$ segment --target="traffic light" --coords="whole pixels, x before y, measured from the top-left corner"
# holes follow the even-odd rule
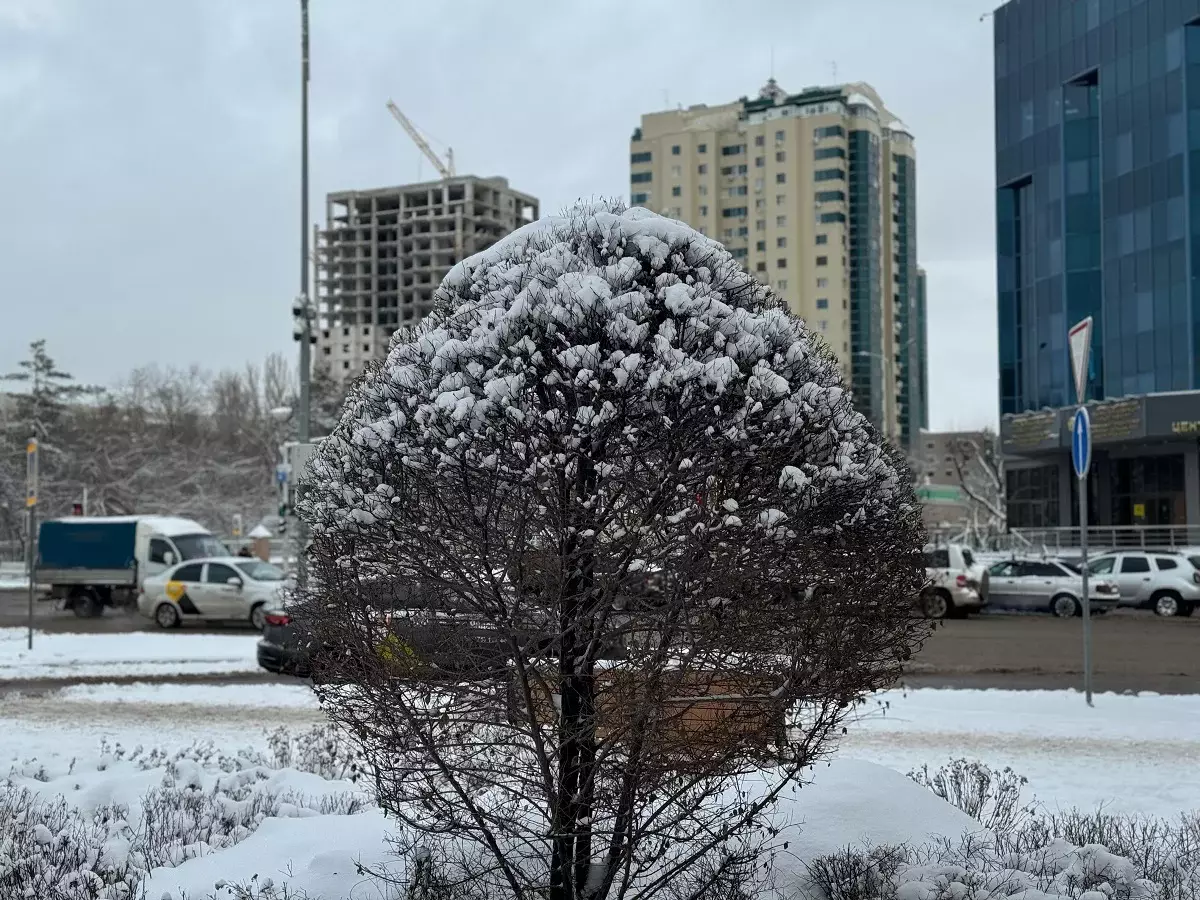
[[[72,516],[83,516],[83,506],[81,502],[76,502],[72,504]]]
[[[282,535],[286,534],[287,530],[287,521],[286,517],[281,516],[278,521],[277,528],[278,534]]]

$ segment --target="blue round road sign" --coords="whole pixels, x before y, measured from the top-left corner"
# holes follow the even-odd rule
[[[1075,414],[1072,425],[1072,435],[1071,446],[1073,466],[1076,474],[1080,479],[1086,477],[1090,466],[1092,447],[1090,424],[1090,419],[1086,407],[1080,407]]]

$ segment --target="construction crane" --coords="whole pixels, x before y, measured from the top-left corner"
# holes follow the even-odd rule
[[[389,98],[387,108],[405,130],[420,150],[432,163],[443,179],[455,178],[454,156],[452,148],[447,147],[446,160],[444,161],[436,154],[425,139],[412,123]]]

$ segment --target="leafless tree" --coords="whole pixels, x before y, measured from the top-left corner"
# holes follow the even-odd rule
[[[868,692],[892,684],[925,628],[911,613],[922,579],[919,509],[903,463],[852,407],[829,352],[719,245],[676,222],[602,203],[523,230],[450,274],[436,294],[436,310],[350,391],[345,415],[312,464],[304,515],[312,525],[312,592],[298,597],[297,617],[317,648],[318,691],[328,714],[348,730],[374,768],[381,803],[400,822],[415,879],[434,879],[454,896],[598,900],[610,897],[714,897],[739,879],[748,897],[769,867],[780,798],[825,751],[852,706]]]
[[[976,434],[964,434],[955,440],[951,449],[951,456],[960,485],[970,504],[969,517],[969,530],[973,532],[973,537],[985,544],[1005,531],[1007,526],[1005,469],[999,436],[994,430],[986,429]]]

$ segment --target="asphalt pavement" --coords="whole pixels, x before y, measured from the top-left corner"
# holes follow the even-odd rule
[[[941,623],[912,662],[903,683],[913,686],[973,688],[1044,689],[1082,688],[1082,629],[1080,619],[1059,620],[1048,616],[993,613]],[[1122,610],[1093,620],[1094,687],[1095,691],[1181,693],[1200,693],[1200,613],[1190,618],[1161,619],[1148,612]],[[152,622],[134,613],[107,611],[104,616],[88,620],[55,609],[51,602],[35,603],[35,627],[46,632],[111,633],[158,630]],[[24,626],[26,620],[26,597],[24,591],[0,591],[0,627]],[[222,633],[249,632],[247,625],[187,625],[183,630]],[[218,676],[205,681],[222,681]],[[275,680],[263,673],[263,680]]]

